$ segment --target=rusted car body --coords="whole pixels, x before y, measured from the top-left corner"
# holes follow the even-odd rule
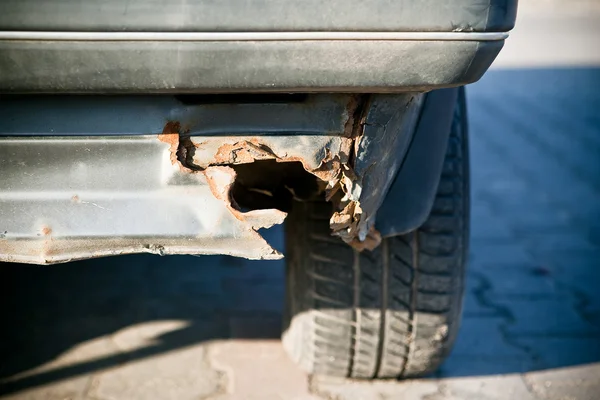
[[[480,79],[496,57],[516,19],[517,0],[36,0],[4,0],[0,2],[0,261],[45,264],[132,253],[175,254],[222,254],[257,259],[278,259],[284,256],[263,238],[263,231],[285,221],[286,289],[282,342],[292,359],[310,373],[368,379],[417,377],[433,372],[450,352],[460,324],[469,236],[469,131],[464,86]]]
[[[331,217],[332,233],[357,248],[373,248],[380,242],[380,235],[375,226],[376,214],[394,178],[412,137],[423,102],[423,94],[409,94],[266,96],[247,103],[200,104],[201,98],[193,99],[196,104],[183,104],[182,99],[149,97],[37,97],[11,97],[3,101],[1,112],[8,136],[0,140],[1,165],[3,176],[1,258],[6,261],[52,263],[100,256],[147,252],[159,254],[227,254],[255,259],[270,259],[283,257],[263,240],[257,230],[284,222],[286,203],[294,196],[310,196],[321,191],[337,205]],[[127,109],[131,114],[118,114]]]

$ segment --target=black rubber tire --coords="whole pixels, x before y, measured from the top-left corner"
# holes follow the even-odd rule
[[[426,222],[417,230],[405,235],[385,239],[375,251],[357,252],[330,234],[329,219],[332,212],[331,205],[325,202],[296,202],[286,222],[287,278],[286,315],[284,324],[283,343],[290,356],[311,374],[369,379],[378,378],[405,378],[423,376],[435,371],[450,351],[460,324],[469,233],[469,181],[468,136],[464,90],[461,88],[434,206]]]

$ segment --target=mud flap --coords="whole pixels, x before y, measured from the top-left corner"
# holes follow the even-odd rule
[[[383,237],[393,236],[406,233],[415,229],[424,223],[432,208],[442,169],[455,108],[457,101],[464,101],[464,88],[457,88],[437,90],[427,94],[412,141],[406,156],[377,214],[376,227]]]

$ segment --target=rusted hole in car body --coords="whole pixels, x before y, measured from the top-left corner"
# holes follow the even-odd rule
[[[181,124],[177,121],[168,121],[165,125],[162,133],[158,137],[159,141],[170,144],[170,162],[174,165],[178,164],[182,172],[190,172],[199,171],[203,169],[194,164],[193,159],[195,152],[196,146],[192,141],[188,129],[182,129]]]
[[[305,170],[300,162],[278,162],[274,160],[263,160],[244,164],[231,165],[236,173],[236,178],[230,191],[231,198],[237,205],[242,212],[260,209],[277,209],[289,213],[293,201],[308,200],[315,197],[321,192],[324,185],[319,183],[316,177]]]
[[[320,135],[311,148],[302,135],[289,134],[280,138],[271,135],[221,136],[191,137],[188,131],[175,121],[167,123],[158,140],[170,144],[170,161],[184,173],[203,173],[215,197],[223,201],[236,218],[249,224],[254,230],[282,222],[294,201],[305,201],[320,195],[333,204],[330,224],[333,236],[337,236],[358,250],[371,249],[377,246],[382,239],[367,219],[369,210],[365,213],[360,202],[364,176],[355,172],[356,155],[362,142],[366,120],[365,108],[370,107],[371,100],[369,96],[354,95],[350,97],[345,107],[346,122],[339,131]],[[312,153],[303,152],[303,148],[310,148]]]

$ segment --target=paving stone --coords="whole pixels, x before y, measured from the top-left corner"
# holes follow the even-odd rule
[[[135,325],[118,331],[111,335],[112,341],[122,353],[130,352],[152,346],[160,342],[165,335],[183,331],[190,326],[190,322],[182,320],[173,320],[171,321],[156,321]]]
[[[507,332],[512,335],[521,336],[557,336],[561,335],[566,336],[590,337],[600,335],[600,329],[585,321],[576,311],[572,303],[567,299],[549,299],[545,298],[525,300],[519,299],[498,298],[493,300],[500,306],[506,307],[511,313],[514,318],[511,325],[507,327]]]
[[[592,222],[588,230],[588,234],[587,236],[591,243],[592,243],[596,246],[600,246],[600,222],[597,222],[599,219],[600,221],[600,218],[594,220],[597,221],[596,222]]]
[[[85,391],[91,379],[89,375],[76,378],[72,378],[67,381],[57,381],[40,387],[19,391],[15,393],[3,395],[6,391],[11,389],[11,385],[3,383],[0,387],[0,397],[4,400],[83,400]]]
[[[600,170],[600,162],[597,156],[598,148],[595,143],[589,144],[581,140],[574,140],[570,132],[572,128],[566,130],[564,126],[547,126],[547,120],[532,118],[531,111],[533,102],[523,102],[521,97],[514,96],[514,104],[509,104],[505,102],[494,102],[498,105],[493,112],[501,112],[507,125],[513,128],[506,131],[509,135],[514,132],[514,136],[509,136],[510,142],[522,149],[525,144],[533,146],[544,152],[547,159],[558,161],[563,168],[567,169],[580,178],[594,184]],[[528,158],[520,161],[535,162],[536,158]]]
[[[597,290],[600,286],[600,254],[597,250],[591,251],[580,251],[564,251],[542,252],[535,257],[541,260],[544,267],[556,282],[566,290],[570,292],[580,305],[579,311],[587,314],[591,317],[596,316],[595,324],[600,327],[600,319],[598,319],[598,313],[600,313],[600,297]]]
[[[74,400],[83,399],[92,379],[91,375],[83,373],[72,374],[77,371],[77,366],[84,365],[89,361],[112,357],[124,362],[125,358],[120,356],[119,349],[107,335],[80,343],[69,349],[52,360],[37,367],[16,375],[7,380],[0,380],[0,398],[6,399],[59,400],[70,399]],[[2,362],[10,362],[10,359],[3,358]]]
[[[538,367],[541,369],[552,369],[568,367],[580,365],[588,365],[600,363],[600,335],[588,337],[553,337],[549,335],[548,336],[531,338],[521,337],[517,339],[519,344],[526,346],[534,352],[539,355]]]
[[[469,377],[445,379],[441,382],[439,393],[423,400],[531,400],[539,400],[529,390],[521,378],[521,374],[509,374],[507,375],[481,376],[473,376]]]
[[[535,265],[535,260],[533,256],[529,254],[523,245],[516,241],[496,243],[480,242],[475,241],[471,247],[470,252],[470,258],[471,266],[478,270],[489,265],[510,265],[514,266],[531,265]]]
[[[509,241],[514,239],[514,235],[511,231],[506,221],[501,215],[493,213],[487,204],[480,202],[472,207],[471,214],[471,227],[470,234],[472,239],[478,241]]]
[[[427,396],[438,393],[438,381],[431,379],[402,381],[401,384],[394,380],[373,382],[345,379],[321,377],[313,377],[311,384],[314,392],[320,394],[323,398],[339,400],[381,400],[404,399],[427,399]]]
[[[495,308],[488,307],[481,303],[473,292],[473,289],[469,287],[469,284],[467,284],[467,291],[465,294],[463,301],[463,317],[468,318],[499,317],[501,316]]]
[[[495,213],[501,215],[506,224],[512,232],[520,233],[525,236],[531,233],[562,232],[566,230],[572,231],[577,229],[572,209],[567,206],[559,206],[551,204],[546,200],[541,198],[536,200],[526,193],[497,194],[485,192],[481,195],[490,205],[490,206]],[[533,192],[530,187],[529,192]],[[501,200],[496,197],[501,196]]]
[[[443,363],[436,375],[439,378],[474,377],[515,374],[515,375],[534,370],[536,366],[536,362],[528,357],[513,357],[515,358],[500,356],[474,357],[451,354],[449,358]]]
[[[488,194],[488,198],[495,199],[498,206],[501,206],[506,198],[517,198],[522,201],[525,196],[531,192],[531,187],[526,179],[523,179],[523,177],[515,176],[509,168],[505,167],[504,173],[495,177],[494,179],[488,180],[483,186],[476,188]]]
[[[479,359],[496,359],[500,360],[505,359],[522,359],[528,356],[524,351],[508,343],[503,336],[500,328],[508,322],[500,318],[495,317],[493,318],[463,318],[455,344],[452,353],[453,357]]]
[[[493,128],[499,132],[495,134],[485,136],[496,151],[502,153],[507,160],[507,168],[511,169],[516,176],[527,181],[531,189],[527,196],[519,196],[519,192],[507,191],[497,198],[496,205],[505,208],[513,206],[514,212],[521,209],[530,210],[527,206],[533,199],[533,204],[539,204],[539,200],[544,200],[553,204],[554,211],[560,211],[559,216],[561,216],[566,212],[575,210],[583,205],[598,209],[593,200],[598,196],[597,190],[568,170],[561,162],[545,154],[543,150],[525,141],[509,129],[501,123]],[[476,112],[473,118],[474,125],[479,130],[489,116]],[[547,219],[554,224],[560,223],[552,213],[547,213]],[[488,107],[475,103],[477,109],[483,113]]]
[[[574,272],[575,274],[584,273],[600,277],[600,249],[586,250],[580,249],[575,251],[562,249],[558,248],[553,250],[541,249],[532,249],[536,257],[547,264],[548,266],[552,267],[555,272],[564,274],[565,278],[568,272]],[[598,281],[592,282],[597,283]],[[580,283],[585,284],[585,282]]]
[[[65,315],[55,314],[57,318],[52,322],[36,326],[36,319],[26,324],[20,324],[12,325],[12,321],[4,319],[3,324],[3,331],[13,331],[11,335],[2,334],[2,349],[0,353],[0,383],[3,378],[18,376],[28,372],[34,375],[19,381],[19,387],[29,382],[34,386],[46,384],[53,379],[63,379],[65,374],[70,377],[70,372],[57,372],[76,364],[85,363],[86,359],[92,358],[101,359],[106,355],[116,355],[118,351],[112,342],[106,339],[106,335],[116,326],[115,321],[105,317],[96,317],[92,315],[85,317],[75,315],[68,319]],[[113,359],[122,361],[122,357],[115,356]]]
[[[272,340],[255,343],[245,340],[231,340],[233,341],[215,343],[211,346],[210,355],[212,365],[227,376],[227,384],[222,395],[211,397],[212,400],[319,400],[318,396],[309,392],[307,375],[297,368],[284,351],[279,341]]]
[[[388,381],[369,383],[357,381],[341,380],[325,380],[317,382],[317,387],[329,398],[340,400],[379,400],[406,399],[439,400],[538,400],[530,393],[519,375],[482,376],[459,378],[449,378],[441,380],[428,379],[404,381],[400,384],[393,381]]]
[[[485,280],[485,287],[480,288],[484,291],[483,295],[487,299],[510,297],[515,298],[519,297],[526,298],[555,297],[560,297],[569,293],[560,287],[550,271],[542,265],[536,266],[535,265],[513,266],[494,265],[492,266],[482,266],[475,269],[472,273],[474,280],[481,279]]]
[[[213,369],[209,364],[204,346],[198,345],[154,356],[152,358],[139,360],[110,368],[96,375],[87,395],[98,400],[113,400],[128,399],[147,400],[164,399],[183,400],[188,399],[192,400],[205,399],[224,391],[226,386],[226,379],[223,373]]]
[[[524,375],[524,380],[538,398],[550,400],[563,400],[567,399],[584,400],[597,400],[600,393],[600,363],[588,364],[565,368],[554,369]]]
[[[528,249],[535,254],[553,255],[557,252],[567,251],[568,252],[597,252],[600,256],[600,247],[591,241],[588,233],[581,229],[576,230],[564,230],[560,232],[544,232],[530,233],[523,235],[522,239]]]

